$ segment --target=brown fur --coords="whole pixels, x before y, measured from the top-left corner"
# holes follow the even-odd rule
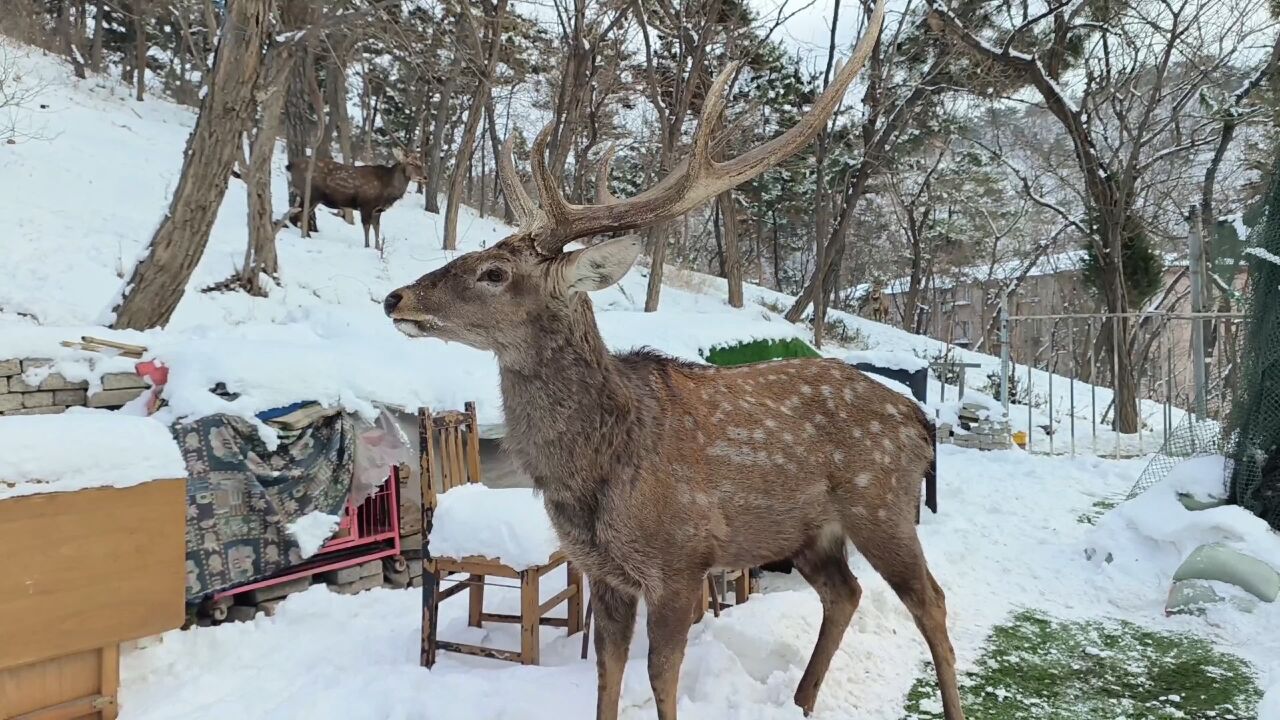
[[[376,247],[381,250],[380,218],[382,213],[404,195],[410,181],[421,178],[421,166],[415,158],[408,157],[391,165],[348,165],[329,159],[316,159],[311,178],[311,203],[313,208],[322,205],[336,210],[351,209],[359,211],[365,239],[365,248],[369,247],[369,229],[374,229]],[[290,164],[285,167],[290,174],[291,186],[300,196],[294,200],[295,207],[301,207],[303,200],[300,195],[306,186],[307,162]],[[296,227],[302,224],[300,209],[289,218]],[[313,214],[309,221],[314,231],[315,220]]]
[[[789,557],[819,595],[825,611],[817,645],[794,698],[806,713],[812,711],[823,678],[862,594],[845,558],[846,537],[890,584],[910,610],[933,652],[948,720],[962,720],[942,592],[928,570],[914,528],[922,481],[933,461],[932,426],[917,405],[841,361],[789,360],[725,369],[688,364],[650,352],[610,355],[601,339],[586,290],[607,286],[623,275],[640,246],[626,237],[572,253],[547,254],[529,236],[517,234],[484,251],[469,253],[387,296],[385,310],[406,335],[439,337],[497,353],[510,450],[538,487],[565,551],[590,579],[597,625],[596,646],[599,675],[597,719],[616,719],[621,682],[638,597],[648,605],[649,672],[661,720],[675,720],[677,677],[702,580],[711,568],[749,566]]]

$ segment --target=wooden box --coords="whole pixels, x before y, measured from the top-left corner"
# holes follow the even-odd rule
[[[184,619],[186,483],[183,479],[153,481],[127,488],[101,488],[0,499],[0,718],[30,720],[113,719],[117,714],[119,643],[180,627]]]

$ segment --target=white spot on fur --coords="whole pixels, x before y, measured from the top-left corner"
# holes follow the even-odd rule
[[[760,442],[764,442],[766,438],[765,432],[761,429],[756,429],[753,433],[752,437],[755,441]]]
[[[900,411],[895,405],[891,404],[887,404],[885,408],[886,412],[895,417],[900,417],[901,415]]]
[[[820,389],[823,396],[829,398],[834,395],[834,390],[829,386],[823,385]]]
[[[744,429],[734,427],[730,427],[725,431],[729,438],[742,441],[749,439],[749,433]]]
[[[806,395],[811,395],[813,391],[811,387],[807,385],[801,385],[799,389],[802,394]]]
[[[784,441],[789,443],[794,441],[792,434],[784,432],[782,436]]]
[[[765,420],[765,426],[772,429],[777,427],[777,422],[771,418]]]
[[[861,472],[854,478],[855,485],[861,488],[865,488],[869,486],[872,478],[871,474],[866,472]]]
[[[882,439],[882,444],[884,448],[888,451],[892,452],[895,448],[894,443],[887,437]]]
[[[868,429],[871,433],[875,434],[881,432],[882,426],[880,422],[875,420],[871,420],[868,425]]]
[[[804,422],[804,430],[807,435],[813,435],[817,432],[813,424],[809,422]]]
[[[845,388],[842,393],[845,400],[851,403],[854,401],[854,395],[853,391],[849,388]]]
[[[833,452],[832,457],[833,461],[838,464],[843,462],[844,456],[843,452],[837,450]]]
[[[882,508],[877,511],[876,515],[880,519],[886,519],[888,515],[886,509]]]

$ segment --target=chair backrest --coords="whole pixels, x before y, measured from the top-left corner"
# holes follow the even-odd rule
[[[439,494],[461,485],[481,482],[479,455],[479,435],[476,411],[474,402],[466,402],[463,411],[445,411],[433,414],[425,409],[419,411],[421,458],[421,471],[424,508],[434,508]]]

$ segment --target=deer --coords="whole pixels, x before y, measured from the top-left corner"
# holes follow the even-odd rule
[[[312,209],[319,204],[336,210],[351,209],[359,211],[364,233],[365,247],[370,248],[369,231],[373,228],[375,248],[381,252],[384,246],[380,230],[381,214],[404,195],[410,182],[422,179],[422,167],[419,158],[406,155],[397,147],[393,152],[395,163],[391,165],[349,165],[325,158],[317,158],[311,171],[310,187]],[[300,207],[303,203],[302,195],[307,185],[308,162],[286,164],[286,169],[290,174],[291,186],[299,196],[293,204]],[[301,210],[293,213],[290,220],[295,226],[301,226]],[[314,214],[307,220],[314,228]]]
[[[919,405],[839,360],[793,359],[727,368],[699,365],[646,350],[612,354],[602,340],[588,294],[616,284],[634,264],[645,243],[630,231],[670,221],[763,172],[811,143],[872,51],[883,19],[885,0],[877,0],[867,30],[834,80],[799,121],[777,137],[724,162],[713,159],[711,133],[723,112],[736,62],[721,71],[708,90],[687,157],[654,186],[624,200],[608,192],[611,150],[598,163],[595,204],[570,204],[547,168],[549,124],[532,143],[530,164],[542,206],[536,207],[517,176],[509,137],[499,156],[499,179],[519,221],[516,232],[484,250],[467,253],[385,296],[384,311],[399,331],[410,338],[434,338],[492,352],[498,361],[508,451],[535,483],[565,553],[588,578],[595,623],[598,720],[617,720],[623,675],[641,598],[647,607],[648,673],[659,720],[677,720],[678,678],[690,626],[702,613],[701,587],[709,570],[754,566],[787,558],[819,595],[823,612],[816,643],[792,700],[807,716],[863,592],[846,558],[849,541],[894,590],[912,616],[934,660],[946,720],[963,720],[943,591],[929,571],[916,529],[922,482],[935,464],[935,427]],[[566,245],[602,235],[609,238],[566,252]]]

